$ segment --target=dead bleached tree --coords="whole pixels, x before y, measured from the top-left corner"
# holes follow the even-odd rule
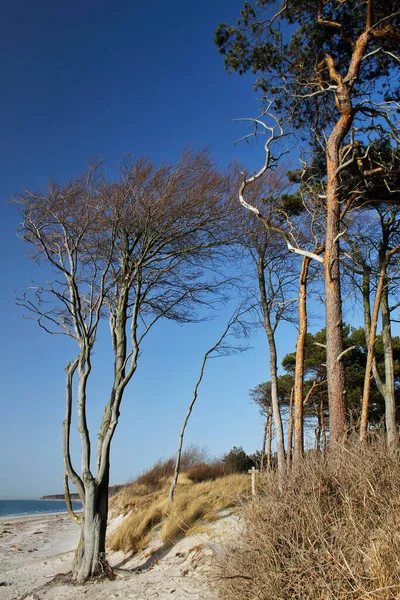
[[[80,582],[110,571],[105,556],[111,442],[119,419],[120,407],[126,388],[137,368],[139,352],[144,339],[158,321],[164,318],[183,323],[197,319],[197,308],[214,302],[222,281],[219,275],[221,254],[227,243],[221,221],[228,187],[225,177],[216,170],[207,152],[184,151],[178,164],[173,167],[165,164],[158,167],[146,159],[124,161],[117,181],[105,181],[100,165],[91,165],[83,175],[62,186],[53,182],[42,192],[26,192],[16,197],[23,218],[20,234],[30,245],[33,259],[48,266],[56,274],[50,282],[32,285],[18,301],[46,332],[56,335],[64,335],[76,341],[76,356],[66,365],[66,406],[63,440],[66,497],[70,515],[81,527],[81,539],[74,558],[73,578]],[[94,452],[87,421],[87,404],[90,400],[88,385],[92,369],[93,352],[98,342],[99,325],[104,318],[109,321],[114,363],[109,395],[97,436],[97,448]],[[73,464],[70,449],[71,423],[73,408],[76,412],[81,444],[81,469]],[[83,505],[82,515],[76,515],[71,509],[68,486],[69,479],[75,486]]]
[[[173,503],[175,490],[178,480],[180,469],[183,444],[186,428],[198,396],[198,391],[204,375],[207,362],[210,359],[223,356],[237,352],[241,352],[245,350],[245,346],[229,343],[227,338],[233,334],[237,337],[239,335],[246,336],[247,325],[243,320],[244,315],[250,310],[241,305],[233,314],[228,321],[224,330],[219,338],[214,345],[207,350],[203,357],[198,378],[194,387],[192,399],[190,403],[182,425],[179,437],[178,446],[175,462],[174,474],[169,491],[169,500]]]

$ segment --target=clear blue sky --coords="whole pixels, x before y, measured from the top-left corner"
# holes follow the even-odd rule
[[[13,305],[13,290],[23,291],[33,277],[39,280],[45,274],[24,256],[24,244],[14,235],[19,221],[15,207],[5,202],[23,188],[41,188],[49,178],[64,181],[80,172],[87,158],[102,155],[111,173],[125,152],[175,162],[185,144],[209,145],[221,166],[236,157],[255,167],[264,159],[261,144],[242,150],[232,144],[243,132],[242,126],[231,122],[234,117],[255,116],[260,106],[249,77],[228,76],[213,41],[213,33],[219,21],[233,22],[240,12],[241,0],[204,0],[200,2],[151,0],[144,2],[97,0],[59,2],[22,0],[2,3],[0,19],[0,59],[2,76],[0,165],[1,229],[1,337],[0,498],[29,498],[62,490],[61,426],[64,412],[64,366],[74,353],[70,342],[46,335],[35,323],[21,319],[21,310]],[[204,352],[214,343],[223,325],[223,316],[219,321],[182,327],[162,323],[146,341],[135,378],[125,396],[112,451],[111,483],[122,483],[158,459],[174,453],[179,429],[189,401]],[[187,433],[187,443],[205,445],[217,455],[239,444],[252,453],[261,443],[261,426],[257,408],[249,404],[248,389],[268,378],[268,355],[265,337],[260,331],[251,341],[253,349],[245,355],[211,361]],[[105,344],[95,352],[95,380],[91,387],[90,423],[96,426],[109,389],[107,353]],[[283,326],[279,345],[281,357],[293,347],[294,331]],[[101,343],[108,341],[105,331]]]

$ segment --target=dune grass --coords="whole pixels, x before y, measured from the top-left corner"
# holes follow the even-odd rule
[[[115,512],[130,513],[113,535],[109,541],[109,545],[112,550],[132,551],[136,552],[146,547],[150,539],[152,529],[157,525],[161,525],[161,540],[173,544],[180,535],[188,534],[198,525],[199,521],[211,521],[215,519],[218,510],[239,504],[249,494],[251,486],[251,478],[246,474],[240,474],[230,475],[213,480],[194,484],[184,473],[179,478],[173,504],[168,501],[169,481],[164,483],[163,488],[152,491],[140,484],[132,483],[111,500],[111,509]]]
[[[290,474],[279,486],[275,472],[259,478],[259,496],[256,502],[245,506],[245,533],[221,562],[220,591],[222,600],[346,600],[400,599],[400,460],[398,454],[388,452],[380,442],[362,446],[357,443],[350,443],[330,449],[326,456],[310,452],[296,473]]]

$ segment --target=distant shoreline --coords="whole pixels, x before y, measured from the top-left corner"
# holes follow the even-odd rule
[[[44,519],[48,520],[50,523],[52,520],[56,521],[60,516],[62,517],[68,515],[67,511],[62,511],[54,513],[42,513],[28,514],[18,515],[0,516],[0,525],[4,526],[5,523],[20,523],[40,521]]]
[[[65,502],[65,494],[49,494],[51,495],[46,495],[39,498],[40,500],[51,501],[49,500],[63,501]],[[121,490],[121,489],[126,486],[122,485],[114,485],[109,487],[108,491],[109,493],[109,497],[113,496]],[[70,494],[71,501],[77,501],[81,502],[80,497],[79,499],[79,494],[75,493]]]
[[[45,496],[38,499],[41,501],[48,501],[65,502],[65,498],[58,498]],[[71,497],[71,501],[74,502],[81,502],[81,501],[78,496],[76,499],[75,497]]]
[[[44,501],[61,501],[65,502],[65,496],[62,494],[55,494],[53,495],[48,495],[40,497],[39,500]],[[78,494],[71,494],[71,501],[80,501],[79,496]]]

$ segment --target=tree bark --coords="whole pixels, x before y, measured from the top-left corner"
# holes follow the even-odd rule
[[[321,395],[320,406],[320,424],[321,428],[322,444],[322,452],[324,453],[326,452],[327,444],[326,429],[325,424],[324,407],[323,398]]]
[[[260,472],[263,472],[264,470],[265,455],[266,451],[266,446],[268,430],[269,417],[269,413],[267,413],[265,419],[263,431],[263,436],[261,452],[261,457]]]
[[[81,524],[81,538],[77,549],[75,552],[73,568],[73,577],[77,582],[82,583],[93,577],[104,575],[108,575],[112,572],[105,558],[105,550],[106,532],[108,513],[108,483],[104,482],[100,485],[97,485],[95,480],[85,480],[85,500],[83,510],[83,516]]]
[[[341,441],[346,433],[346,398],[344,386],[345,374],[344,364],[342,360],[343,347],[342,330],[342,310],[339,259],[339,239],[342,234],[340,230],[341,218],[341,193],[338,175],[340,167],[340,150],[343,142],[354,120],[354,112],[351,95],[352,89],[358,77],[363,57],[367,48],[371,25],[370,18],[369,11],[365,30],[358,38],[353,47],[352,55],[347,73],[344,78],[337,70],[332,57],[327,55],[325,60],[331,79],[336,83],[335,101],[340,117],[329,136],[326,147],[327,180],[326,193],[326,237],[324,263],[324,276],[326,319],[328,393],[329,407],[330,429],[330,438],[332,442]]]
[[[310,257],[304,257],[302,263],[301,271],[299,281],[299,298],[298,302],[299,328],[296,349],[295,376],[294,401],[295,410],[294,413],[294,440],[293,463],[295,469],[303,457],[304,447],[303,402],[304,367],[305,351],[305,346],[307,330],[307,279],[310,261]]]
[[[268,436],[267,457],[267,471],[269,472],[271,471],[272,453],[272,429],[273,421],[272,408],[269,409],[268,420]]]
[[[270,308],[267,300],[265,279],[262,259],[260,257],[257,264],[258,272],[258,277],[264,321],[264,328],[266,332],[269,346],[270,360],[271,398],[272,409],[275,426],[278,463],[278,470],[280,475],[284,475],[286,468],[284,441],[283,427],[278,398],[277,354],[274,331],[271,322]]]
[[[337,134],[335,129],[328,140],[327,151],[328,174],[327,197],[327,213],[326,250],[324,258],[324,277],[325,293],[327,356],[327,368],[328,394],[330,421],[330,437],[332,442],[342,440],[346,430],[346,399],[344,385],[345,379],[344,362],[337,358],[343,353],[342,324],[342,309],[339,262],[339,246],[338,239],[340,228],[340,207],[339,184],[337,178],[336,171],[339,166],[339,150],[340,142],[348,131],[348,126],[343,125]]]
[[[367,343],[367,360],[365,369],[364,384],[362,402],[362,408],[360,428],[360,442],[365,442],[367,433],[368,412],[370,400],[371,374],[375,353],[374,349],[376,340],[376,332],[380,306],[385,278],[386,267],[382,266],[380,271],[373,310],[369,326],[369,337]]]
[[[289,419],[288,430],[287,453],[287,470],[290,471],[292,464],[292,459],[293,451],[292,453],[293,437],[294,422],[293,415],[294,391],[293,387],[290,394],[289,409]]]
[[[384,349],[385,379],[385,419],[386,427],[387,447],[391,450],[396,450],[399,444],[399,440],[396,422],[394,382],[394,374],[393,351],[391,335],[390,312],[388,302],[388,288],[386,280],[381,301],[382,325],[382,333]]]
[[[362,294],[363,298],[364,320],[364,327],[366,342],[370,339],[371,322],[370,292],[370,275],[371,269],[367,265],[363,264],[362,267]],[[372,361],[372,371],[375,382],[379,391],[383,398],[385,397],[385,393],[384,384],[378,370],[375,354]]]

